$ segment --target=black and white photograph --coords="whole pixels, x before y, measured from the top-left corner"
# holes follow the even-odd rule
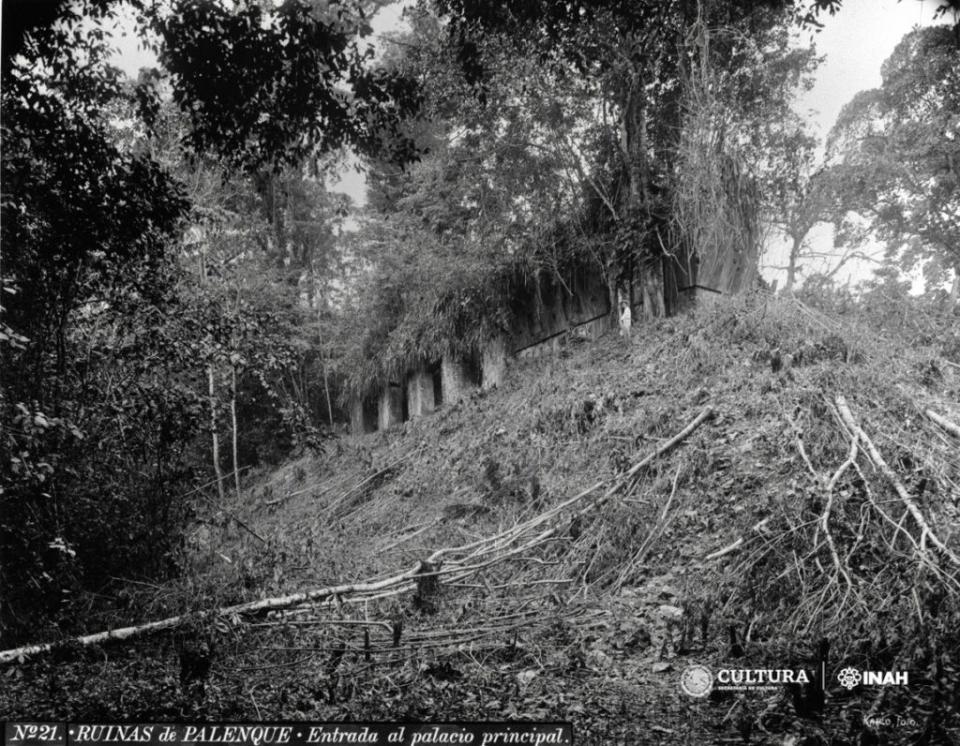
[[[307,746],[326,744],[960,746],[960,0],[2,0],[0,94],[0,712],[4,746]]]

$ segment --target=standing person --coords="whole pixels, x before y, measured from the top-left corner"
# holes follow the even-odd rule
[[[627,338],[630,338],[632,319],[632,312],[628,300],[621,295],[620,302],[620,310],[619,321],[620,335]]]

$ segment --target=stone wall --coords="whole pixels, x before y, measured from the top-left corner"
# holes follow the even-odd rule
[[[575,335],[580,336],[586,339],[597,339],[605,333],[611,328],[611,322],[608,314],[593,319],[576,327],[573,331]],[[635,318],[637,311],[636,306],[632,311]]]
[[[431,372],[424,366],[409,374],[407,381],[407,396],[409,417],[413,419],[433,412],[436,407],[433,378]]]
[[[483,351],[481,364],[482,368],[481,381],[483,390],[501,386],[506,370],[506,340],[502,337],[497,337],[486,344]]]
[[[377,429],[377,422],[378,416],[376,403],[359,399],[355,399],[351,404],[350,413],[350,428],[352,433],[357,434],[361,434],[373,432]]]
[[[514,311],[516,322],[510,338],[509,348],[514,355],[521,357],[534,357],[555,352],[560,343],[559,336],[568,331],[574,332],[581,327],[586,327],[590,336],[597,336],[609,327],[610,302],[606,285],[598,271],[581,270],[573,273],[562,283],[550,275],[542,275],[526,299]]]
[[[504,380],[508,357],[536,357],[557,352],[568,333],[587,338],[596,338],[610,329],[610,303],[607,288],[598,271],[580,270],[572,273],[561,282],[545,272],[523,297],[519,297],[513,310],[515,323],[509,334],[490,340],[477,359],[461,359],[447,354],[437,365],[422,365],[407,374],[402,383],[391,383],[380,392],[373,415],[358,401],[351,406],[351,431],[357,434],[391,428],[408,418],[416,418],[431,413],[444,404],[455,404],[480,387],[487,389],[500,386]]]
[[[467,396],[479,386],[478,376],[475,366],[469,361],[445,355],[442,360],[441,366],[442,386],[444,404],[454,404]]]
[[[403,389],[399,384],[391,382],[382,390],[379,401],[379,407],[378,426],[379,430],[386,430],[404,421],[404,405]]]
[[[716,303],[724,294],[704,287],[695,286],[682,289],[679,293],[679,297],[680,301],[679,306],[679,311],[687,311],[697,308],[709,307]]]

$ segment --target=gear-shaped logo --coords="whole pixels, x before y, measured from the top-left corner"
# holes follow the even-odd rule
[[[860,671],[851,667],[847,667],[840,671],[837,678],[840,684],[847,689],[851,690],[860,684],[862,680],[862,675]]]

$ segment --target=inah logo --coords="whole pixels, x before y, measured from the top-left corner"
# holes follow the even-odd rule
[[[713,687],[713,675],[711,671],[708,667],[701,665],[692,665],[685,668],[681,675],[680,682],[681,689],[687,694],[691,696],[701,698],[707,696]]]
[[[909,681],[909,671],[860,671],[850,666],[841,670],[838,675],[838,679],[841,685],[850,690],[861,684],[866,685],[879,685],[883,686],[900,685],[907,685]]]
[[[848,667],[841,670],[838,675],[838,679],[841,685],[849,690],[851,690],[860,684],[862,677],[860,671],[852,667]]]

